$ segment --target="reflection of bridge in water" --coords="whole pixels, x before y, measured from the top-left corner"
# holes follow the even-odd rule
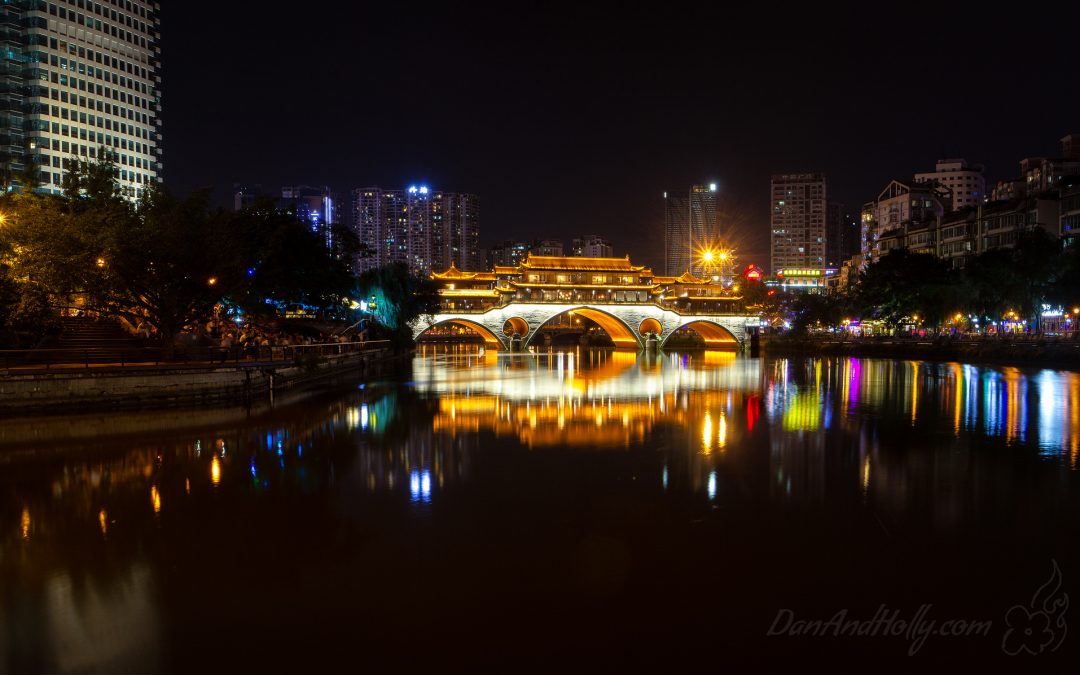
[[[674,354],[650,358],[627,352],[586,352],[555,352],[536,355],[502,356],[490,351],[483,355],[462,355],[455,367],[448,368],[446,360],[429,360],[426,367],[414,369],[414,384],[420,393],[438,394],[439,407],[434,422],[435,430],[455,435],[489,430],[497,436],[515,436],[527,447],[579,446],[626,447],[647,441],[658,423],[680,428],[703,423],[702,452],[723,451],[731,437],[741,432],[728,425],[732,413],[742,417],[746,398],[755,396],[760,388],[760,369],[757,362],[744,362],[735,368],[735,353],[709,351],[691,356]]]
[[[687,273],[677,277],[655,275],[646,267],[632,265],[628,258],[595,258],[531,256],[517,266],[497,266],[490,272],[463,272],[454,267],[431,276],[439,285],[441,310],[434,315],[421,318],[412,325],[414,339],[426,331],[449,325],[461,326],[479,334],[491,349],[508,349],[514,346],[529,347],[538,333],[569,312],[597,324],[619,348],[639,349],[652,343],[661,348],[674,334],[687,329],[699,334],[707,349],[739,349],[759,323],[759,315],[742,311],[738,284],[728,286]]]

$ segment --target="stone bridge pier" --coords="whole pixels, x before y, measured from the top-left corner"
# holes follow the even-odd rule
[[[620,349],[640,349],[644,347],[646,334],[656,334],[661,348],[671,335],[681,328],[688,327],[701,335],[709,349],[740,349],[746,342],[749,334],[746,327],[758,325],[758,315],[729,315],[680,313],[651,303],[633,304],[563,304],[514,302],[482,312],[451,312],[422,317],[411,324],[414,340],[431,327],[453,324],[469,327],[481,335],[490,348],[509,350],[513,335],[520,335],[522,347],[527,347],[541,328],[563,312],[572,311],[598,323]]]

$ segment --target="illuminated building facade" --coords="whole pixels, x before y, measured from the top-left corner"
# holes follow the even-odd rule
[[[824,269],[826,265],[826,178],[820,173],[773,175],[771,182],[771,270],[774,274],[779,270],[787,268]]]
[[[414,272],[427,273],[453,265],[462,270],[475,271],[481,268],[479,241],[479,201],[476,195],[435,191],[425,186],[411,186],[404,190],[385,190],[375,187],[352,190],[351,225],[368,254],[357,260],[356,269],[361,272],[398,262],[407,264]]]
[[[655,303],[667,307],[700,311],[730,311],[739,298],[737,287],[725,288],[721,285],[685,272],[678,277],[655,275],[650,268],[633,264],[628,258],[608,258],[565,256],[538,256],[530,254],[516,265],[496,265],[490,271],[470,272],[452,266],[444,272],[433,273],[431,278],[440,284],[439,292],[445,310],[481,311],[515,302],[540,303],[580,303],[599,304],[622,303]]]
[[[149,184],[161,180],[161,83],[159,2],[140,0],[67,1],[11,0],[0,4],[2,75],[0,79],[0,173],[6,190],[14,186],[24,172],[36,168],[41,192],[61,193],[63,178],[75,160],[95,160],[103,147],[114,159],[121,191],[129,199],[138,199]]]
[[[678,275],[688,271],[698,276],[704,275],[704,266],[699,255],[700,251],[718,244],[720,237],[720,227],[718,215],[718,191],[716,183],[706,185],[693,185],[687,193],[665,192],[665,245],[664,262],[665,272],[669,275]]]
[[[930,183],[946,188],[950,191],[951,200],[947,205],[952,212],[970,206],[977,206],[986,200],[984,169],[983,165],[970,165],[963,158],[937,160],[935,171],[915,174],[914,181],[920,183]]]

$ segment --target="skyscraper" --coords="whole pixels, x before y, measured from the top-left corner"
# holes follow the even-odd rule
[[[820,173],[773,175],[771,182],[771,273],[786,269],[820,270],[825,268],[826,243],[826,178]]]
[[[0,170],[5,189],[20,181],[33,166],[42,191],[60,192],[63,178],[74,160],[94,160],[103,146],[114,158],[122,192],[132,199],[140,197],[146,187],[161,177],[161,99],[159,2],[144,0],[56,0],[9,0],[0,4]]]
[[[688,270],[698,275],[703,274],[703,265],[699,254],[703,248],[711,247],[719,243],[719,230],[717,202],[717,187],[714,183],[707,185],[694,185],[685,193],[665,192],[665,242],[664,265],[667,275],[678,275]]]
[[[352,191],[352,212],[351,225],[368,253],[357,261],[356,270],[363,271],[395,262],[404,262],[415,272],[423,273],[446,270],[451,264],[464,271],[479,271],[481,264],[479,246],[479,208],[477,195],[431,191],[427,186],[412,186],[404,190],[384,190],[377,187],[359,188]]]
[[[282,187],[278,208],[284,211],[290,211],[325,241],[327,249],[334,245],[332,225],[340,221],[336,201],[329,187],[316,187],[300,185]]]

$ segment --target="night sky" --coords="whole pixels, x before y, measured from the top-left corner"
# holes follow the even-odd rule
[[[770,173],[825,171],[830,195],[855,212],[890,180],[931,169],[939,157],[961,156],[986,165],[989,182],[1015,175],[1021,157],[1058,154],[1060,137],[1080,129],[1080,59],[1076,37],[1077,10],[1017,5],[1006,11],[980,6],[894,4],[885,9],[828,8],[819,2],[801,13],[789,13],[776,3],[762,3],[763,12],[737,14],[722,8],[679,9],[659,3],[593,6],[503,3],[497,12],[466,10],[461,2],[430,9],[416,3],[299,2],[283,13],[267,3],[221,2],[208,14],[200,3],[163,1],[165,184],[177,194],[212,185],[220,203],[227,204],[233,183],[329,185],[342,193],[359,186],[398,188],[414,183],[480,195],[482,246],[505,239],[564,238],[595,232],[612,238],[616,253],[659,267],[663,249],[662,192],[717,181],[743,262],[768,265],[768,194]]]

